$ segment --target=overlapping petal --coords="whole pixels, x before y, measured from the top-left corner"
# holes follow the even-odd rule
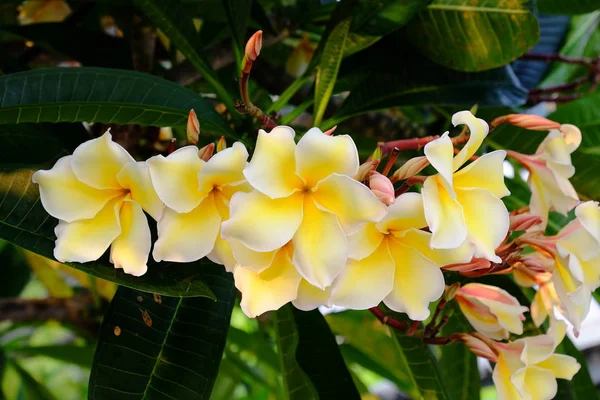
[[[234,239],[230,239],[228,240],[234,259],[246,268],[258,273],[262,272],[272,264],[275,256],[279,250],[275,250],[266,252],[259,252],[251,250],[238,240]]]
[[[355,260],[360,260],[368,256],[376,250],[385,236],[377,227],[375,223],[365,223],[357,232],[347,237],[348,243],[348,258]]]
[[[442,178],[441,182],[446,189],[451,193],[451,197],[454,197],[453,188],[453,175],[454,169],[453,165],[454,147],[447,131],[439,138],[425,145],[424,152],[429,162],[438,172]]]
[[[379,230],[385,233],[392,232],[402,232],[413,228],[420,229],[428,226],[425,217],[422,194],[416,193],[404,193],[398,197],[394,203],[387,208],[387,213],[376,225]]]
[[[575,214],[577,218],[580,222],[591,235],[600,243],[600,209],[599,202],[595,201],[588,201],[580,204],[575,210]]]
[[[114,264],[115,268],[119,268],[123,269],[125,273],[135,276],[140,276],[146,273],[147,269],[147,262],[151,247],[151,235],[146,216],[139,204],[128,196],[123,203],[120,210],[119,216],[121,228],[121,234],[112,242],[110,254],[110,261]]]
[[[461,170],[454,174],[454,188],[477,188],[490,190],[494,196],[501,198],[510,194],[510,192],[506,186],[504,180],[503,167],[503,163],[506,156],[506,151],[498,150],[484,155],[477,159]]]
[[[431,248],[445,249],[458,248],[467,238],[467,226],[464,215],[463,206],[447,192],[438,175],[427,178],[422,189],[424,200],[424,210],[427,222],[432,233]]]
[[[247,163],[248,154],[247,150],[243,144],[239,142],[235,142],[232,147],[228,148],[213,155],[204,166],[198,175],[198,188],[201,193],[206,193],[211,191],[214,187],[218,187],[226,185],[234,185],[240,183],[245,180],[243,170]]]
[[[135,201],[157,221],[161,218],[164,209],[164,205],[158,196],[152,184],[149,168],[145,162],[132,162],[124,165],[122,169],[117,176],[117,180],[122,187],[130,191],[131,199]]]
[[[292,301],[293,305],[300,310],[307,311],[313,310],[322,305],[329,307],[331,306],[331,293],[332,287],[330,286],[324,289],[323,290],[312,285],[304,279],[302,279],[298,288],[297,298]]]

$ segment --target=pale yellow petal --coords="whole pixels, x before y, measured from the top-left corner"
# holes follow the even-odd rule
[[[596,257],[600,252],[600,243],[585,229],[580,228],[574,230],[565,236],[561,237],[557,242],[557,248],[559,252],[563,257],[567,257],[569,254],[583,261],[588,261]],[[583,282],[583,275],[575,275],[579,280]]]
[[[571,380],[576,373],[580,370],[581,366],[576,359],[570,356],[559,354],[553,354],[545,360],[541,362],[536,365],[537,367],[550,370],[555,377],[559,379],[564,379]]]
[[[453,166],[454,147],[447,131],[439,138],[425,145],[424,150],[425,155],[430,163],[438,172],[442,179],[444,185],[452,194],[453,176],[454,169]]]
[[[237,262],[234,257],[230,246],[228,242],[221,238],[218,234],[213,249],[206,257],[213,262],[218,264],[223,265],[228,272],[232,272],[237,264]]]
[[[245,180],[243,171],[247,163],[248,153],[244,145],[239,142],[235,142],[232,147],[228,148],[213,155],[208,161],[198,175],[198,187],[201,192],[209,192],[215,187],[240,183]]]
[[[454,174],[454,188],[477,188],[490,190],[495,196],[500,198],[511,194],[504,182],[503,163],[506,156],[506,152],[502,150],[498,150],[484,155],[471,163],[466,167]]]
[[[423,198],[421,194],[412,192],[400,195],[393,204],[388,207],[387,213],[382,220],[377,223],[377,228],[383,232],[401,232],[413,228],[420,229],[427,226],[427,222],[425,218],[423,203]]]
[[[132,162],[126,164],[122,169],[117,176],[118,181],[121,186],[130,191],[131,199],[135,201],[151,216],[158,221],[162,216],[164,205],[158,196],[152,184],[149,168],[145,162]]]
[[[188,213],[198,206],[202,200],[206,197],[207,192],[200,192],[198,184],[198,175],[206,163],[198,157],[198,150],[196,146],[186,146],[177,150],[166,157],[160,155],[152,157],[146,161],[149,168],[153,185],[159,197],[168,208],[180,213]]]
[[[123,203],[120,212],[120,222],[122,230],[120,235],[114,240],[111,246],[110,259],[116,268],[122,268],[125,273],[135,276],[140,276],[146,273],[148,258],[151,247],[151,235],[146,216],[143,211],[141,206],[137,202],[127,198]]]
[[[526,390],[532,397],[532,399],[547,400],[554,399],[557,393],[558,386],[556,380],[551,371],[546,370],[535,367],[530,367],[526,369],[524,382]]]
[[[427,259],[416,250],[403,244],[395,239],[391,239],[389,245],[392,257],[395,263],[395,269],[394,286],[390,294],[384,299],[384,303],[394,311],[405,312],[413,320],[426,320],[430,313],[429,304],[441,296],[445,288],[444,278],[439,266]]]
[[[331,307],[331,299],[330,301],[332,287],[330,286],[323,290],[312,285],[304,279],[302,279],[298,288],[297,298],[292,301],[292,304],[297,308],[304,311],[310,311],[322,305],[327,307]]]
[[[355,232],[366,222],[377,222],[386,214],[387,208],[366,186],[350,177],[336,174],[333,174],[319,182],[312,195],[318,206],[329,211],[337,216],[344,229],[347,234],[351,234]]]
[[[271,198],[279,198],[288,196],[294,192],[300,190],[303,185],[301,180],[296,174],[296,162],[295,153],[296,145],[294,139],[295,133],[292,128],[285,126],[278,126],[268,133],[263,130],[259,131],[255,149],[252,158],[244,172],[245,177],[253,187]]]
[[[294,247],[293,262],[302,276],[310,283],[322,289],[331,285],[333,281],[346,264],[348,253],[348,244],[346,236],[336,216],[330,213],[317,208],[311,196],[305,196],[303,220],[293,238]]]
[[[215,205],[214,196],[209,194],[195,209],[188,213],[179,213],[170,209],[165,209],[163,216],[158,223],[158,237],[153,250],[153,258],[157,261],[192,262],[204,257],[212,251],[221,225],[221,217]]]
[[[254,251],[244,245],[243,243],[236,239],[231,238],[228,240],[234,259],[246,268],[258,273],[262,272],[272,264],[273,260],[279,249],[267,252],[260,252]]]
[[[107,131],[104,135],[98,138],[84,142],[75,149],[71,164],[75,175],[79,180],[88,185],[98,189],[120,189],[121,187],[117,179],[117,175],[126,163],[135,161],[123,147],[112,141],[112,135]]]
[[[347,135],[340,135],[336,136],[326,135],[317,128],[311,128],[300,140],[296,148],[296,172],[304,180],[307,187],[310,188],[314,187],[318,182],[334,173],[342,175],[355,176],[358,171],[359,163],[358,152],[355,144],[351,137]]]
[[[123,197],[119,197],[107,203],[97,215],[90,219],[79,220],[68,223],[60,220],[55,229],[55,233],[57,237],[54,250],[54,257],[61,262],[87,262],[96,260],[101,257],[113,241],[121,232],[121,228],[119,220],[119,214],[121,206],[123,202]]]
[[[390,292],[394,286],[395,264],[391,257],[388,245],[388,240],[384,240],[378,248],[369,256],[359,261],[349,259],[347,265],[338,276],[334,282],[332,290],[332,303],[338,306],[345,307],[352,309],[366,309],[377,306]]]
[[[242,266],[236,267],[234,271],[235,286],[242,294],[241,306],[242,310],[248,317],[253,318],[267,311],[276,310],[297,297],[298,288],[301,278],[291,261],[285,249],[278,253],[273,262],[272,266],[259,274]]]
[[[283,246],[290,241],[298,229],[303,218],[303,193],[296,193],[286,198],[272,199],[256,190],[250,193],[239,192],[234,195],[230,202],[230,218],[223,223],[221,235],[226,240],[231,238],[236,239],[252,250],[259,252],[267,252],[275,250]]]
[[[469,127],[470,135],[468,141],[454,158],[453,163],[453,168],[455,171],[461,167],[465,162],[473,156],[480,147],[489,131],[488,124],[482,119],[476,118],[470,111],[460,111],[462,112],[455,113],[452,118],[452,122],[454,126],[465,124]]]
[[[385,236],[377,227],[375,223],[366,223],[355,233],[347,237],[348,243],[348,257],[355,260],[360,260],[366,257],[376,250]]]
[[[531,317],[535,325],[538,327],[543,323],[548,316],[548,309],[545,305],[541,287],[536,293],[532,301],[530,309]]]
[[[51,170],[39,170],[33,174],[32,181],[39,185],[40,197],[42,204],[48,213],[54,217],[67,222],[72,222],[76,220],[93,218],[111,200],[124,194],[123,190],[116,190],[110,189],[102,190],[93,188],[79,181],[74,174],[71,167],[72,156],[66,156],[59,159]]]
[[[582,224],[589,233],[600,243],[600,211],[599,202],[595,201],[587,201],[577,206],[575,210],[575,214],[577,218]]]
[[[493,262],[501,262],[500,257],[495,254],[495,250],[504,240],[508,232],[510,220],[508,210],[502,201],[493,195],[490,191],[481,189],[462,189],[457,191],[458,199],[462,206],[464,211],[464,216],[468,231],[468,239],[474,246],[475,251],[474,256],[488,259]]]
[[[523,313],[528,311],[528,308],[517,304],[513,305],[506,304],[501,302],[488,299],[479,299],[479,301],[489,308],[492,314],[496,316],[500,325],[505,329],[512,333],[519,335],[523,334],[523,321],[521,317],[523,317]]]
[[[413,228],[406,231],[399,235],[395,235],[396,239],[408,246],[413,248],[420,252],[423,256],[441,267],[452,264],[465,263],[471,261],[473,254],[473,249],[471,244],[466,241],[457,248],[455,249],[432,249],[429,245],[431,238],[431,233],[419,230]]]
[[[425,217],[432,233],[431,248],[448,249],[457,248],[463,244],[467,237],[467,228],[463,212],[463,208],[457,200],[452,198],[440,181],[440,177],[436,175],[428,178],[424,183],[422,190]]]
[[[497,391],[498,396],[498,400],[518,400],[522,398],[519,392],[510,379],[511,375],[514,371],[511,370],[501,354],[499,360],[495,367],[492,376],[493,381]]]

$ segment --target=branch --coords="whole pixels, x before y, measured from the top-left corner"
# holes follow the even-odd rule
[[[527,60],[549,62],[561,62],[565,63],[570,64],[582,65],[594,71],[598,71],[598,68],[595,63],[595,59],[585,58],[581,58],[564,56],[560,54],[547,54],[531,53],[527,53],[520,57],[522,59]]]

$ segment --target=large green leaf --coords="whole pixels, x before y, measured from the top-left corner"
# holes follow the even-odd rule
[[[144,11],[150,19],[172,42],[177,48],[203,76],[206,81],[211,85],[217,95],[227,106],[229,110],[235,110],[232,98],[220,81],[202,51],[202,45],[199,40],[200,36],[195,26],[194,19],[202,19],[203,13],[215,7],[207,7],[203,2],[178,0],[134,0],[134,4]]]
[[[448,67],[464,71],[480,71],[502,66],[517,58],[536,44],[539,38],[539,27],[536,19],[529,9],[527,0],[434,0],[407,25],[407,33],[412,43],[429,58]]]
[[[0,124],[16,124],[30,122],[93,122],[185,127],[190,109],[194,109],[201,123],[202,130],[220,135],[232,136],[231,130],[207,101],[197,94],[172,82],[151,75],[130,71],[86,67],[82,68],[57,68],[41,69],[0,76]]]
[[[179,400],[192,399],[209,399],[217,374],[226,340],[235,294],[232,275],[219,266],[206,267],[201,271],[217,297],[217,301],[205,298],[185,298],[167,297],[157,298],[152,295],[121,287],[117,292],[104,318],[90,378],[89,398],[96,400],[174,398]]]
[[[596,0],[584,0],[570,1],[570,2],[562,0],[537,0],[537,6],[540,12],[552,14],[584,14],[600,9],[600,3]]]
[[[360,399],[360,395],[345,364],[336,341],[327,323],[318,310],[306,312],[300,311],[288,304],[275,313],[278,349],[285,374],[284,383],[288,399],[296,399],[300,400],[337,398],[344,399]]]
[[[557,352],[571,356],[577,360],[581,366],[580,371],[575,375],[571,381],[559,379],[558,382],[559,387],[556,400],[596,400],[600,398],[599,394],[592,380],[585,356],[582,352],[578,350],[568,337],[565,337],[557,349]]]

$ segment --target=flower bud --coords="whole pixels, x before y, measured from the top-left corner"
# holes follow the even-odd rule
[[[216,146],[216,151],[219,152],[226,149],[227,147],[227,145],[226,140],[224,136],[221,136]]]
[[[507,123],[516,126],[529,130],[544,131],[554,129],[559,129],[560,124],[540,116],[528,114],[509,114],[495,119],[491,122],[491,126],[495,127],[503,123]]]
[[[522,322],[525,318],[523,314],[528,308],[520,305],[517,299],[504,290],[494,286],[475,283],[470,283],[461,287],[456,293],[455,298],[458,303],[461,310],[472,326],[479,332],[492,339],[499,340],[508,339],[510,332],[520,335],[523,333],[523,324]]]
[[[454,264],[447,265],[442,268],[445,270],[457,272],[461,274],[466,274],[471,273],[475,271],[487,270],[491,269],[491,263],[489,260],[481,258],[473,258],[470,262],[466,263]]]
[[[391,180],[394,182],[407,179],[416,175],[417,174],[430,164],[426,156],[421,156],[410,159],[403,165],[397,170],[392,174]]]
[[[449,301],[453,299],[455,296],[457,291],[460,289],[461,285],[459,282],[458,282],[446,287],[443,296],[444,301]]]
[[[204,161],[208,161],[212,156],[214,152],[215,148],[215,144],[213,143],[209,143],[209,144],[201,148],[198,153],[200,159]]]
[[[385,176],[376,171],[372,171],[369,176],[369,186],[371,190],[377,197],[380,201],[389,206],[394,203],[395,199],[394,192],[395,191],[393,185],[389,179]]]
[[[543,219],[540,216],[532,215],[528,213],[521,213],[523,214],[510,215],[510,231],[524,231],[536,225],[543,223]]]
[[[491,346],[489,339],[483,337],[477,333],[471,334],[459,334],[460,340],[462,342],[468,347],[471,352],[478,356],[489,360],[493,362],[497,362],[498,360],[494,347]]]
[[[186,130],[188,143],[196,145],[198,142],[200,131],[200,124],[195,112],[192,108],[189,113]]]
[[[337,125],[335,126],[334,126],[328,130],[322,133],[324,133],[324,134],[329,136],[333,134],[333,132],[337,129]]]
[[[260,53],[262,46],[262,39],[263,33],[261,29],[255,33],[253,35],[248,41],[245,48],[245,55],[246,59],[252,62],[256,60]]]
[[[375,170],[378,166],[380,162],[379,160],[369,160],[359,166],[359,169],[357,174],[355,177],[356,180],[360,182],[366,182],[368,179],[372,171],[376,171]]]

